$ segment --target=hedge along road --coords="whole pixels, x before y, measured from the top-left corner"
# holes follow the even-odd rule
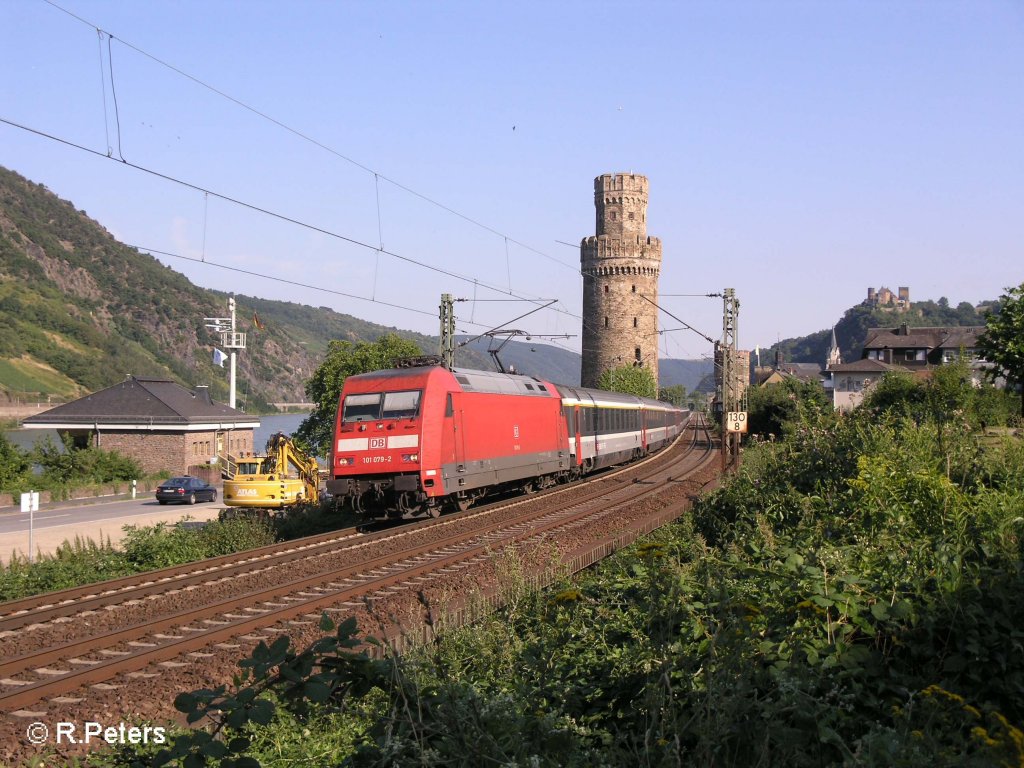
[[[63,541],[74,541],[76,536],[99,543],[108,539],[116,545],[124,537],[123,525],[149,526],[161,522],[176,523],[186,518],[201,521],[216,519],[223,505],[218,491],[218,501],[193,505],[173,505],[161,506],[152,496],[112,501],[86,503],[81,501],[63,502],[48,505],[33,515],[33,542],[36,553],[51,554]],[[25,557],[29,550],[29,513],[23,513],[16,506],[0,509],[0,562],[8,563],[14,551]]]

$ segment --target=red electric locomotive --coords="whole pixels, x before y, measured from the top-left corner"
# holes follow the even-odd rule
[[[348,500],[358,512],[405,517],[437,516],[446,508],[467,509],[477,498],[498,489],[519,488],[528,492],[580,476],[594,469],[639,457],[666,444],[680,432],[688,413],[666,403],[619,394],[579,388],[560,387],[533,377],[430,365],[381,371],[346,378],[339,404],[327,491]]]

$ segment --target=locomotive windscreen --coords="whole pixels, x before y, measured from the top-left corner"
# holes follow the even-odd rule
[[[353,394],[345,396],[342,412],[342,422],[376,421],[388,419],[411,418],[417,416],[421,394],[420,390],[381,393]]]

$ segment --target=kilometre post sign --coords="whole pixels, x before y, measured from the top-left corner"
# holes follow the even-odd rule
[[[728,432],[736,432],[747,433],[747,412],[728,412],[726,422]]]

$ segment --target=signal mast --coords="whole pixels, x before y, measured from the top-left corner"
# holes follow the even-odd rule
[[[246,346],[246,333],[236,331],[236,305],[235,300],[232,295],[228,300],[229,317],[208,317],[204,318],[205,327],[220,334],[220,342],[222,347],[229,351],[229,365],[230,369],[229,388],[229,406],[234,410],[236,406],[236,350],[244,350]]]

